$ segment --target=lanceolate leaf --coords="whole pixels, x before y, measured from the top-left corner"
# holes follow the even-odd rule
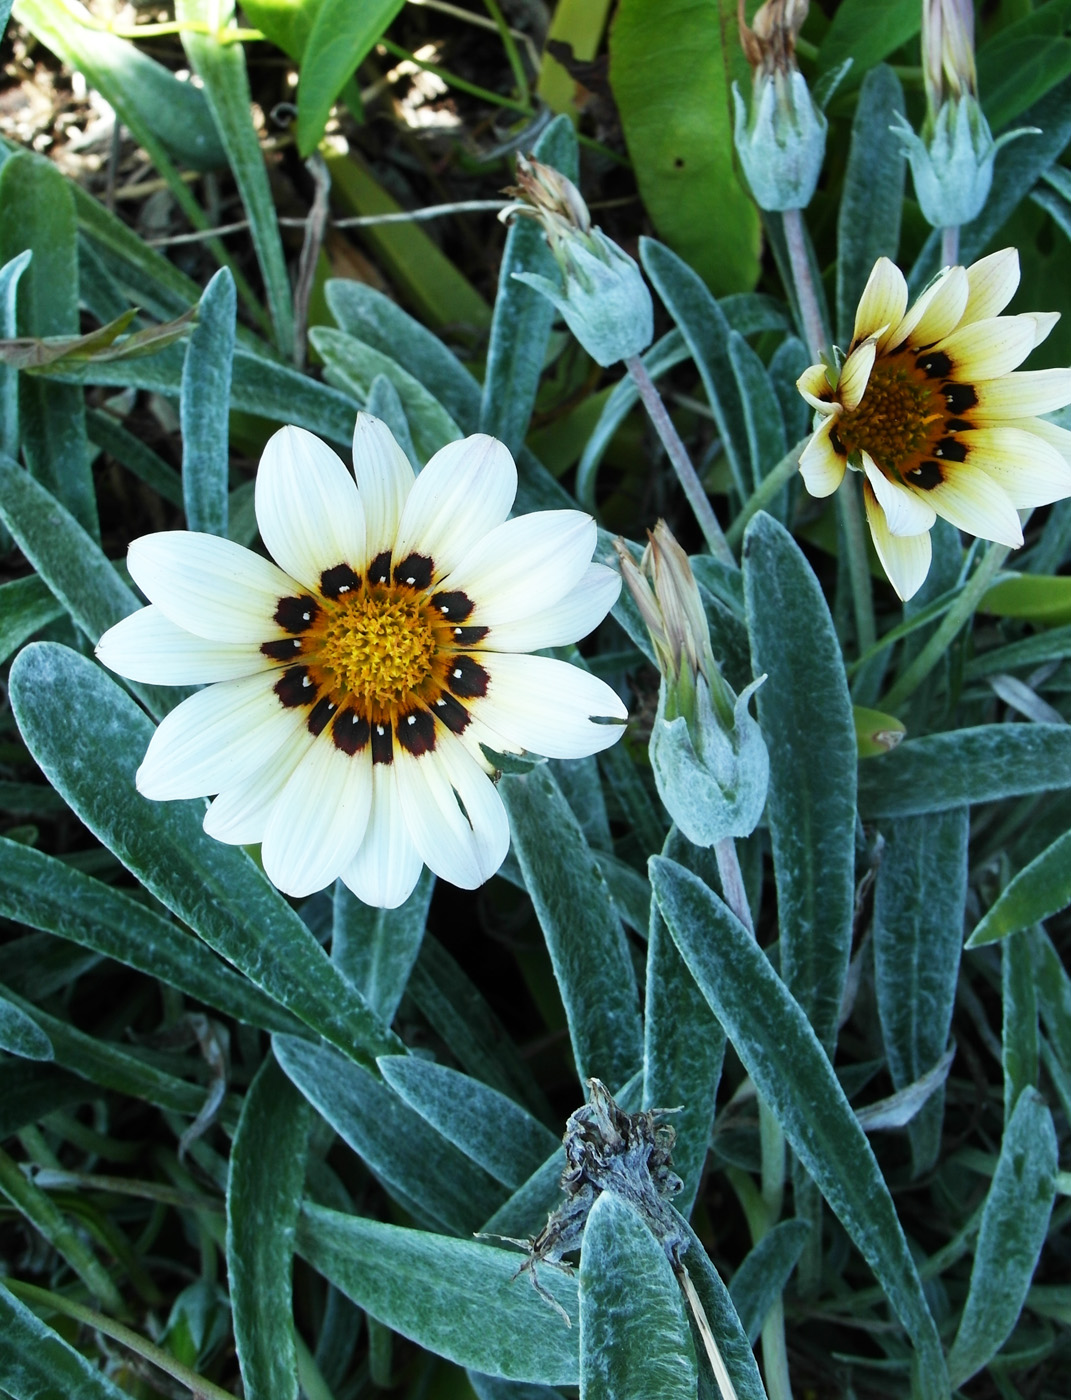
[[[734,1274],[730,1286],[730,1295],[752,1344],[758,1339],[770,1307],[781,1297],[805,1245],[810,1228],[806,1220],[790,1219],[779,1222],[755,1245]]]
[[[0,995],[0,1050],[24,1059],[46,1061],[53,1059],[52,1045],[47,1035],[34,1020],[13,1003]]]
[[[322,0],[304,46],[298,88],[298,144],[301,156],[306,158],[320,142],[333,102],[401,8],[405,0],[365,0],[364,4],[354,5],[351,0]]]
[[[389,910],[372,908],[362,903],[339,880],[335,886],[331,951],[332,959],[351,983],[358,989],[386,1025],[391,1023],[407,984],[413,963],[419,953],[435,879],[431,872],[425,868],[414,890],[401,907]]]
[[[65,1400],[127,1400],[128,1393],[120,1389],[88,1359],[44,1323],[0,1283],[0,1387],[14,1400],[42,1400],[46,1397],[63,1396]]]
[[[247,1095],[233,1143],[227,1192],[227,1268],[236,1348],[247,1400],[297,1400],[298,1382],[290,1277],[292,1268],[295,1232],[303,1194],[307,1143],[311,1116],[303,1099],[270,1056],[263,1063]]]
[[[832,1050],[850,954],[854,901],[855,815],[857,753],[853,715],[839,643],[820,586],[805,558],[786,530],[765,513],[758,513],[745,533],[743,569],[753,673],[768,677],[757,693],[758,715],[771,760],[767,813],[773,849],[780,928],[780,967],[785,984],[807,1014],[820,1040]]]
[[[578,1384],[578,1309],[576,1280],[555,1269],[542,1269],[538,1281],[568,1314],[572,1327],[516,1271],[525,1256],[486,1244],[402,1228],[306,1205],[299,1225],[298,1248],[308,1263],[379,1321],[438,1355],[489,1375],[550,1386]]]
[[[948,1361],[951,1382],[958,1387],[978,1372],[1000,1348],[1018,1320],[1045,1239],[1055,1191],[1054,1180],[1058,1162],[1056,1137],[1051,1114],[1039,1095],[1028,1090],[1022,1094],[1004,1134],[996,1171],[985,1203],[964,1311]]]
[[[580,1400],[644,1400],[653,1395],[662,1400],[694,1400],[698,1378],[697,1362],[680,1289],[664,1251],[646,1223],[628,1203],[607,1191],[595,1201],[584,1229],[579,1278],[580,1322]]]
[[[1071,904],[1071,831],[1055,841],[1033,861],[1015,876],[974,930],[966,946],[970,948],[979,947],[1028,928]]]
[[[571,1043],[581,1085],[593,1075],[616,1089],[641,1065],[642,1038],[637,991],[624,930],[597,862],[576,819],[545,765],[523,776],[505,777],[499,788],[509,814],[514,847],[548,947],[568,1019]]]
[[[945,1400],[947,1392],[940,1341],[890,1195],[871,1149],[806,1018],[753,939],[723,903],[697,877],[662,856],[651,860],[652,886],[662,914],[691,971],[761,1095],[781,1124],[785,1137],[874,1272],[916,1349],[918,1394],[930,1400]]]
[[[203,806],[195,802],[151,802],[137,794],[134,777],[153,731],[150,722],[129,697],[93,663],[56,644],[37,643],[20,653],[11,670],[11,701],[25,741],[46,775],[80,818],[158,898],[272,998],[346,1053],[364,1059],[401,1048],[399,1042],[331,963],[307,928],[241,849],[215,842],[201,829]]]
[[[223,268],[212,278],[199,304],[197,324],[186,347],[180,404],[180,415],[183,445],[182,481],[188,529],[226,537],[228,520],[229,417],[231,374],[235,340],[236,292],[230,270]]]

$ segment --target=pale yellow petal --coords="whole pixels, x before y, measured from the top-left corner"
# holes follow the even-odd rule
[[[927,496],[937,513],[957,527],[974,536],[1017,548],[1023,544],[1021,525],[1016,509],[1006,491],[986,472],[964,463],[941,462],[942,479],[928,489]]]
[[[899,537],[905,537],[919,534],[930,529],[936,521],[936,514],[933,508],[922,494],[888,479],[867,452],[863,451],[861,457],[868,484],[881,507],[889,532]]]
[[[1039,437],[1056,450],[1071,465],[1071,432],[1045,419],[1032,417],[1014,420],[1000,426],[1021,429]]]
[[[1031,312],[1030,315],[1036,324],[1035,338],[1034,342],[1035,346],[1039,345],[1044,342],[1060,319],[1060,312]]]
[[[893,347],[906,343],[913,347],[930,346],[949,335],[961,321],[968,298],[968,286],[966,272],[962,267],[952,267],[944,271],[920,296],[888,338],[888,344]]]
[[[834,393],[829,382],[826,366],[822,364],[816,364],[807,368],[796,382],[797,389],[804,399],[819,412],[830,413],[834,408],[833,402]]]
[[[1016,372],[996,379],[974,383],[977,404],[972,416],[980,425],[987,419],[1015,419],[1048,413],[1071,403],[1071,368],[1057,368],[1045,370]]]
[[[876,342],[870,338],[856,347],[844,362],[838,384],[838,397],[846,410],[854,410],[862,400],[876,356]]]
[[[1036,344],[1037,321],[1034,315],[987,318],[959,327],[924,354],[939,363],[943,355],[951,362],[947,372],[942,370],[943,377],[966,382],[996,378],[1009,373],[1025,360]]]
[[[905,602],[916,593],[926,578],[931,563],[931,544],[929,531],[911,536],[894,536],[888,529],[884,513],[868,483],[864,487],[864,501],[868,523],[880,562],[899,597]]]
[[[1009,303],[1018,286],[1020,273],[1018,251],[1013,248],[1005,248],[973,263],[966,271],[969,288],[968,301],[961,320],[966,323],[999,315]]]
[[[1071,463],[1039,433],[1012,426],[1002,426],[964,433],[959,440],[968,447],[965,466],[982,469],[1001,486],[1017,510],[1045,505],[1071,496]]]
[[[836,419],[830,418],[815,431],[800,457],[800,471],[807,489],[812,496],[820,498],[833,494],[840,486],[844,476],[846,463],[845,457],[836,452],[829,438]]]
[[[906,282],[899,268],[889,258],[881,257],[875,264],[860,299],[856,313],[852,341],[853,346],[898,324],[902,318],[907,305],[908,293]]]

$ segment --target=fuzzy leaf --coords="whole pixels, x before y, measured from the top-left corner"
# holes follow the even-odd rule
[[[190,530],[227,536],[228,516],[229,417],[231,373],[235,339],[236,296],[234,281],[228,269],[220,269],[210,281],[199,304],[196,327],[188,342],[183,369],[180,414],[183,448],[182,479],[187,526]]]

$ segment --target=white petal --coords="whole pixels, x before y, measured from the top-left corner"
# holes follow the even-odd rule
[[[469,704],[480,721],[511,744],[551,758],[578,758],[601,751],[621,739],[629,712],[614,691],[603,681],[579,667],[550,658],[522,655],[481,653],[479,659],[491,678],[486,697]],[[593,717],[617,722],[595,724]]]
[[[155,732],[136,778],[138,792],[157,801],[210,795],[245,780],[265,764],[304,727],[304,709],[283,707],[272,690],[278,674],[273,671],[213,685],[186,699],[164,719]]]
[[[392,549],[405,502],[415,478],[412,466],[385,423],[364,412],[357,414],[353,440],[353,459],[355,475],[364,511],[368,558],[372,559],[382,551]]]
[[[511,520],[497,527],[469,552],[467,559],[440,585],[444,591],[462,590],[476,605],[468,621],[473,625],[493,625],[518,620],[559,601],[572,590],[586,571],[597,541],[597,529],[591,517],[573,509],[530,513]]]
[[[1014,372],[1001,378],[975,383],[973,387],[978,401],[977,408],[972,411],[972,420],[1018,418],[1050,412],[1071,403],[1071,368],[1055,368],[1046,370]]]
[[[1057,447],[1042,434],[1019,427],[1003,426],[995,428],[979,429],[961,435],[960,441],[968,446],[967,464],[983,470],[998,482],[1018,510],[1045,505],[1071,496],[1071,464]]]
[[[1025,418],[1020,420],[1010,420],[1005,426],[1024,430],[1040,437],[1060,454],[1067,463],[1071,464],[1071,431],[1045,419],[1037,418]]]
[[[986,318],[958,328],[934,347],[933,353],[945,353],[953,364],[945,378],[970,382],[1000,377],[1017,368],[1027,357],[1037,342],[1038,319],[1031,315]]]
[[[95,650],[96,657],[112,671],[136,681],[161,685],[195,685],[239,678],[266,669],[267,663],[256,642],[236,643],[214,641],[195,636],[175,624],[154,604],[127,617],[104,633]]]
[[[883,568],[899,597],[906,602],[916,593],[926,578],[930,565],[932,547],[929,532],[911,536],[894,536],[888,531],[884,513],[868,484],[864,484],[864,500],[867,517],[875,547]]]
[[[1024,542],[1017,512],[1006,491],[986,472],[972,468],[969,464],[942,462],[941,469],[944,474],[944,480],[926,492],[937,512],[954,525],[972,535],[1017,548]]]
[[[341,871],[341,879],[358,898],[372,907],[397,908],[409,897],[421,873],[423,863],[410,835],[403,817],[394,764],[373,764],[372,773],[373,795],[371,813],[363,841],[354,859]]]
[[[207,834],[224,843],[236,845],[258,844],[263,841],[274,804],[315,739],[304,726],[264,765],[243,781],[227,785],[211,803],[205,815],[203,825]]]
[[[842,367],[837,390],[838,398],[847,411],[854,410],[862,400],[876,356],[876,342],[871,338],[857,346],[846,359]]]
[[[889,258],[881,257],[875,263],[857,308],[852,340],[853,346],[871,336],[878,336],[883,350],[889,331],[901,322],[908,299],[907,283],[898,267]]]
[[[128,551],[128,568],[137,586],[173,623],[198,636],[220,641],[261,643],[284,634],[273,618],[280,599],[301,594],[303,590],[290,576],[260,556],[228,540],[210,534],[176,531],[156,533],[133,540]]]
[[[563,599],[524,618],[496,625],[481,644],[484,648],[496,651],[527,652],[564,645],[581,640],[594,630],[610,611],[621,590],[621,576],[603,564],[591,563],[577,585]]]
[[[822,498],[832,494],[841,486],[846,468],[846,458],[835,451],[830,436],[837,419],[832,416],[817,428],[801,454],[799,468],[809,494],[817,498]]]
[[[1061,318],[1061,312],[1033,312],[1029,314],[1036,323],[1034,346],[1038,346],[1046,340]]]
[[[889,481],[866,452],[862,452],[861,457],[868,482],[882,508],[889,532],[896,536],[913,536],[929,530],[935,522],[936,512],[922,496],[906,487]]]
[[[394,552],[395,563],[413,552],[433,559],[435,577],[440,577],[457,567],[480,540],[506,520],[517,492],[517,474],[513,458],[503,443],[485,434],[478,434],[447,445],[435,454],[417,477],[403,509]]]
[[[490,778],[457,740],[438,726],[435,751],[417,759],[397,745],[393,754],[400,802],[409,833],[425,864],[442,878],[462,888],[475,889],[495,873],[508,851],[509,831],[505,810]]]
[[[353,478],[335,452],[311,433],[299,427],[287,426],[275,433],[266,446],[258,468],[255,487],[255,507],[260,532],[267,549],[282,569],[311,589],[318,589],[323,571],[344,562],[359,572],[365,561],[365,538],[363,510]]]
[[[822,364],[809,366],[796,381],[796,387],[803,398],[819,412],[827,414],[833,411],[833,400],[834,394],[829,382],[826,366]]]
[[[262,859],[267,876],[281,891],[296,897],[312,894],[332,883],[351,862],[365,834],[372,800],[371,757],[369,748],[351,758],[337,747],[326,730],[306,753],[273,806],[263,840]]]
[[[962,317],[964,323],[999,315],[1011,300],[1018,286],[1020,274],[1018,251],[1013,248],[1005,248],[973,263],[966,271],[969,288],[968,301]]]

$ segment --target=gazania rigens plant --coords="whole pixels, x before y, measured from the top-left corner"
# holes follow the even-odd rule
[[[578,510],[540,512],[506,521],[518,485],[513,459],[503,444],[483,434],[448,444],[416,475],[384,422],[360,413],[354,433],[355,480],[332,450],[301,428],[282,428],[265,448],[256,483],[257,522],[275,564],[224,539],[194,532],[167,532],[137,539],[129,549],[129,572],[152,603],[103,635],[96,652],[108,667],[136,680],[167,684],[212,683],[164,718],[136,776],[140,792],[158,800],[217,794],[205,817],[205,830],[228,844],[261,843],[265,872],[286,893],[307,896],[339,877],[366,903],[393,908],[408,898],[424,863],[453,884],[473,889],[495,873],[509,848],[508,822],[492,781],[495,752],[533,751],[557,759],[589,755],[617,741],[627,712],[612,688],[577,666],[521,653],[576,641],[600,623],[620,590],[616,573],[590,560],[596,541],[595,521]]]
[[[1019,254],[1009,247],[964,268],[944,268],[909,309],[906,280],[890,259],[878,259],[860,299],[848,354],[840,365],[813,364],[798,380],[798,389],[820,417],[799,464],[810,494],[825,497],[841,487],[847,467],[863,473],[866,514],[880,561],[900,597],[908,600],[924,582],[932,558],[929,531],[938,515],[972,535],[1016,547],[1024,542],[1018,512],[1071,496],[1071,434],[1037,416],[1071,403],[1071,369],[1014,372],[1059,319],[1053,312],[1000,316],[1019,284]]]

